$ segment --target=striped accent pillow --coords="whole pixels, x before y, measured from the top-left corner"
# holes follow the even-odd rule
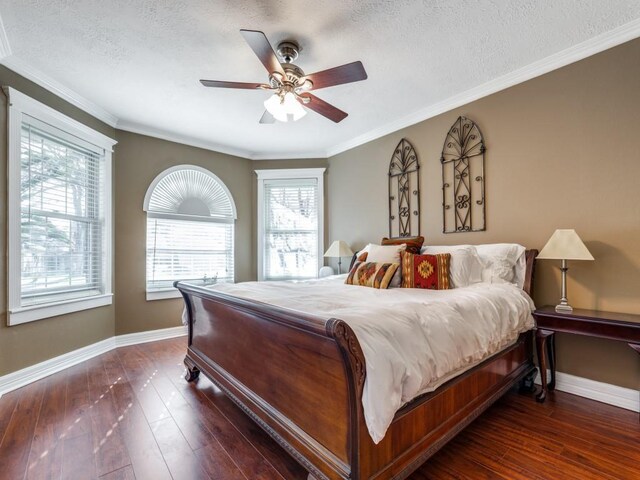
[[[380,289],[387,289],[394,274],[399,267],[399,263],[387,263],[361,262],[357,261],[352,267],[345,281],[345,284],[364,286]]]
[[[439,290],[450,289],[450,261],[451,255],[448,253],[431,255],[427,254],[420,255],[407,252],[402,252],[401,256],[402,274],[402,288],[411,288],[434,289]]]

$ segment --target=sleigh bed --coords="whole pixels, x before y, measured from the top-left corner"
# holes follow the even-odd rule
[[[363,411],[362,398],[366,375],[365,355],[351,327],[344,321],[335,318],[327,319],[183,283],[177,281],[176,286],[184,296],[189,329],[188,348],[185,360],[188,381],[194,381],[201,371],[219,387],[290,454],[308,470],[310,479],[404,479],[518,382],[531,389],[535,369],[532,358],[533,344],[532,330],[522,333],[513,344],[438,387],[435,391],[421,395],[400,409],[380,442],[374,443],[367,428]],[[531,296],[532,292],[536,250],[528,250],[526,254],[526,270],[523,290]]]

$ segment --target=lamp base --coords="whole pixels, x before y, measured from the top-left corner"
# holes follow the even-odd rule
[[[570,305],[561,303],[561,304],[556,305],[555,310],[556,312],[561,313],[571,313],[573,312],[573,308]]]

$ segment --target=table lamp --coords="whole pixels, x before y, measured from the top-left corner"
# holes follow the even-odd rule
[[[536,258],[539,259],[550,259],[561,260],[562,287],[560,304],[556,305],[555,310],[560,313],[570,313],[574,309],[568,304],[566,290],[566,274],[568,269],[567,264],[567,260],[595,260],[578,235],[573,229],[557,229]]]
[[[351,256],[354,254],[346,242],[339,240],[335,240],[331,245],[328,250],[324,253],[324,257],[334,258],[338,257],[339,274],[341,274],[341,258]]]

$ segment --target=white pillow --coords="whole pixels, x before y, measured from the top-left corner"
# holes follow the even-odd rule
[[[421,248],[421,254],[432,254],[448,253],[451,255],[450,266],[451,283],[453,288],[464,287],[473,284],[482,282],[483,264],[475,248],[470,245],[456,245],[452,246],[429,246]]]
[[[482,276],[483,282],[492,283],[515,283],[521,288],[523,287],[525,270],[526,268],[525,247],[518,244],[499,243],[501,244],[494,244],[476,245],[476,249],[484,265]]]
[[[372,244],[367,244],[365,247],[360,250],[356,252],[356,260],[362,253],[369,252],[370,248]]]
[[[369,248],[366,262],[387,263],[395,263],[400,265],[401,259],[401,254],[406,248],[406,244],[382,246],[374,244],[370,244],[365,248]],[[390,288],[398,288],[401,284],[401,268],[398,268],[389,285]]]

